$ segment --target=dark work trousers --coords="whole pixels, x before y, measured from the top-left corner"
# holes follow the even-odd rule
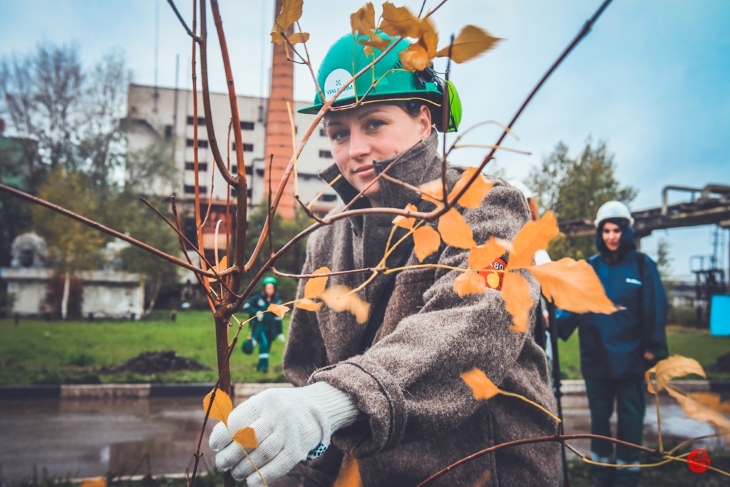
[[[617,431],[616,438],[633,444],[642,445],[643,427],[646,404],[646,386],[643,379],[623,380],[596,380],[586,379],[585,383],[591,418],[591,433],[611,437],[610,418],[614,409],[614,401],[617,405]],[[640,463],[641,451],[621,445],[616,445],[614,457],[614,444],[603,440],[591,439],[591,459],[603,463],[615,463],[621,465],[635,465]],[[594,476],[599,486],[638,486],[640,469],[636,467],[623,468],[603,467],[594,467]]]

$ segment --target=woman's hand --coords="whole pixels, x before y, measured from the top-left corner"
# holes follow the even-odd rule
[[[331,435],[337,430],[352,423],[357,418],[359,411],[348,395],[324,382],[320,382],[300,388],[280,388],[267,390],[252,397],[234,409],[229,416],[227,424],[219,423],[213,428],[209,443],[211,448],[216,454],[216,465],[220,471],[230,471],[235,480],[245,479],[249,487],[263,486],[261,475],[270,483],[285,475],[299,462],[310,457],[319,456],[329,445]],[[237,431],[250,426],[254,431],[259,446],[252,449],[245,449],[248,454],[247,458],[242,445],[231,440]],[[260,473],[255,472],[254,463]]]
[[[655,355],[650,352],[645,352],[644,355],[644,359],[650,362],[654,361],[655,357]]]

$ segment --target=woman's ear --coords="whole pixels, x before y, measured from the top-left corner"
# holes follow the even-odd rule
[[[425,141],[430,136],[432,128],[432,119],[431,112],[426,105],[421,105],[420,112],[418,117],[418,121],[420,129],[420,138]]]

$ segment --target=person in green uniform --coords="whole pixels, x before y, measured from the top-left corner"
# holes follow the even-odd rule
[[[253,319],[250,324],[252,331],[251,336],[241,345],[244,353],[252,353],[257,344],[259,348],[257,371],[268,372],[269,362],[269,354],[273,340],[278,337],[282,342],[286,341],[283,332],[282,319],[273,313],[266,312],[270,304],[282,304],[277,291],[278,282],[274,277],[268,276],[262,281],[263,287],[261,292],[248,300],[243,308]]]

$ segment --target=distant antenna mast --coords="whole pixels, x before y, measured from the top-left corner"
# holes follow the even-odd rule
[[[153,112],[157,113],[158,109],[157,103],[159,97],[158,86],[158,64],[159,42],[159,0],[155,0],[155,33],[154,56],[154,89],[153,100],[154,98]]]

